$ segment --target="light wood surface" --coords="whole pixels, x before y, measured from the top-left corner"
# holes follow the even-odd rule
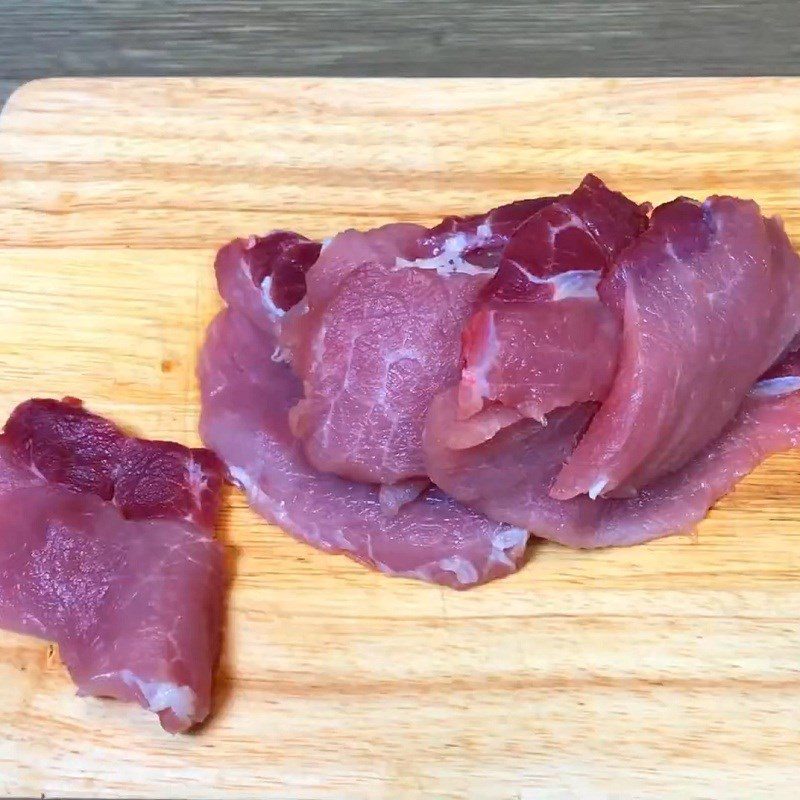
[[[724,798],[796,797],[800,762],[800,453],[774,457],[719,505],[693,538],[675,538],[629,549],[584,553],[544,544],[533,547],[528,567],[512,578],[465,593],[381,576],[296,543],[249,512],[238,493],[230,492],[219,534],[228,547],[234,579],[214,717],[195,735],[170,737],[140,708],[78,697],[49,645],[0,631],[0,794],[145,797],[394,798]],[[0,418],[27,396],[77,394],[94,409],[141,433],[195,444],[198,401],[193,362],[206,325],[218,306],[211,265],[216,247],[232,236],[288,226],[311,236],[398,219],[431,221],[446,212],[473,211],[520,196],[568,190],[590,169],[639,200],[727,192],[755,197],[767,212],[782,214],[795,243],[800,245],[800,82],[791,79],[494,81],[154,80],[64,80],[32,83],[13,96],[0,121]]]

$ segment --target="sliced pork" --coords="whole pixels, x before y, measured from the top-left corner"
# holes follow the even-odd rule
[[[735,418],[720,435],[679,470],[648,485],[631,499],[590,499],[586,494],[564,501],[553,499],[548,492],[563,462],[593,416],[595,404],[579,404],[552,412],[545,427],[532,420],[517,421],[481,445],[455,449],[429,437],[432,430],[451,430],[460,423],[456,418],[454,397],[441,396],[432,404],[431,415],[447,417],[426,429],[426,446],[432,478],[449,494],[490,517],[531,530],[532,534],[574,547],[587,548],[634,544],[669,535],[689,532],[701,521],[713,504],[772,453],[800,446],[800,354],[794,353],[750,388]]]
[[[215,268],[219,292],[228,304],[242,311],[257,325],[265,326],[272,330],[285,312],[301,300],[305,293],[305,274],[319,256],[321,245],[291,231],[275,231],[262,237],[256,236],[234,240],[220,250],[216,259]]]
[[[611,385],[618,360],[620,320],[598,297],[597,284],[616,256],[647,226],[647,210],[608,188],[596,176],[588,175],[574,192],[546,204],[514,231],[503,251],[497,274],[484,290],[480,307],[463,330],[464,364],[458,396],[460,417],[478,414],[487,402],[498,402],[540,422],[550,410],[579,401],[604,399]]]
[[[344,553],[384,571],[463,588],[514,572],[523,558],[527,532],[577,547],[630,544],[692,529],[718,498],[770,453],[797,445],[800,422],[800,264],[778,220],[765,220],[754,202],[716,196],[702,203],[682,198],[657,208],[636,204],[589,174],[571,194],[520,201],[481,214],[446,218],[433,228],[400,223],[364,232],[346,230],[320,246],[294,234],[277,233],[223,250],[217,263],[219,284],[229,307],[212,325],[200,361],[203,440],[221,456],[257,511],[303,541],[327,551]]]
[[[553,485],[552,495],[564,501],[579,494],[631,496],[681,467],[710,444],[732,420],[753,383],[785,350],[800,328],[800,264],[779,223],[763,218],[756,203],[728,197],[713,197],[702,203],[682,198],[657,208],[648,229],[626,250],[601,289],[610,304],[622,310],[624,322],[620,363],[611,391]]]
[[[320,470],[351,479],[389,485],[426,476],[421,444],[423,423],[431,397],[458,379],[461,363],[460,334],[482,289],[493,275],[501,249],[520,222],[550,199],[519,202],[473,218],[450,218],[431,230],[408,224],[389,225],[368,232],[346,231],[332,240],[306,275],[307,297],[285,320],[281,350],[289,354],[293,368],[303,383],[303,394],[291,412],[292,431],[303,442],[309,462]]]
[[[86,412],[77,401],[32,400],[16,408],[0,437],[0,518],[4,519],[0,547],[0,627],[58,642],[62,658],[81,693],[133,701],[158,714],[163,727],[170,732],[186,730],[209,715],[213,669],[219,654],[223,590],[223,555],[212,528],[219,504],[223,465],[210,451],[125,436],[109,421]]]
[[[463,589],[514,572],[522,561],[528,536],[525,530],[491,522],[476,512],[470,511],[438,490],[418,484],[403,487],[416,497],[387,498],[375,484],[352,482],[314,468],[307,459],[301,442],[289,427],[289,411],[301,397],[302,385],[288,366],[264,356],[275,347],[270,334],[254,326],[243,314],[228,308],[213,322],[201,355],[199,373],[203,401],[200,430],[204,441],[226,462],[235,481],[245,490],[253,509],[297,538],[325,551],[343,553],[389,574],[417,578]]]

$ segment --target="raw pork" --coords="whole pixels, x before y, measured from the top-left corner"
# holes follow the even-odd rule
[[[455,397],[443,395],[432,404],[430,415],[447,417],[426,428],[426,450],[433,480],[452,496],[495,519],[528,529],[535,535],[575,547],[587,548],[634,544],[673,534],[688,533],[701,521],[712,505],[772,453],[800,446],[800,354],[795,352],[750,388],[736,417],[719,437],[693,457],[683,468],[643,488],[634,499],[588,498],[585,494],[566,501],[555,500],[547,493],[565,458],[592,417],[595,403],[578,404],[550,413],[546,427],[528,418],[506,427],[490,440],[473,447],[455,449],[429,437],[432,430],[450,430],[462,423],[455,419]]]
[[[497,268],[501,252],[519,225],[552,201],[552,197],[519,201],[470,217],[448,217],[432,229],[399,223],[364,232],[349,230],[335,236],[306,275],[307,297],[285,319],[279,358],[290,358],[294,370],[303,382],[304,395],[291,412],[292,431],[303,441],[308,460],[318,469],[348,478],[391,485],[425,478],[421,447],[422,429],[430,398],[457,379],[460,368],[460,334],[480,292]]]
[[[223,553],[211,529],[218,509],[223,466],[210,451],[125,436],[110,422],[85,411],[78,401],[31,400],[16,408],[0,437],[0,517],[4,520],[0,543],[0,627],[58,642],[63,659],[81,694],[112,697],[135,702],[158,714],[163,727],[170,732],[183,731],[206,718],[210,708],[212,671],[219,654],[223,589]]]
[[[684,465],[718,436],[735,415],[751,385],[782,354],[800,327],[800,265],[778,221],[763,219],[755,202],[714,196],[703,203],[681,198],[657,208],[648,229],[627,249],[602,288],[609,303],[623,311],[624,325],[620,364],[610,393],[556,480],[551,494],[562,501],[581,494],[629,497]]]
[[[225,460],[235,481],[246,490],[250,503],[257,512],[301,540],[325,551],[343,553],[389,574],[418,578],[463,589],[516,571],[523,558],[528,535],[524,530],[495,523],[465,508],[436,489],[424,489],[417,499],[400,503],[388,514],[377,486],[349,481],[317,470],[306,460],[301,442],[295,438],[288,424],[289,411],[299,398],[303,387],[289,367],[264,356],[275,345],[269,333],[252,325],[243,314],[228,308],[213,322],[201,355],[199,372],[202,395],[201,434],[206,444]]]
[[[321,245],[293,232],[275,231],[263,237],[255,236],[234,240],[220,250],[216,258],[215,269],[219,292],[228,304],[246,313],[254,324],[273,329],[284,313],[301,300],[305,293],[305,274],[319,256]]]
[[[618,357],[620,322],[599,298],[595,287],[618,253],[647,225],[646,210],[607,188],[596,176],[588,175],[571,195],[559,197],[543,207],[512,234],[503,252],[498,272],[485,289],[479,311],[470,320],[463,333],[464,365],[458,397],[461,418],[481,412],[486,401],[496,401],[540,422],[550,410],[579,401],[604,399],[612,383]]]

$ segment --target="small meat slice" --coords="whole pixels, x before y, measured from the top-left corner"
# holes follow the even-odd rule
[[[635,544],[665,536],[691,532],[717,500],[731,491],[738,482],[771,454],[800,446],[800,355],[794,353],[750,389],[739,411],[723,434],[677,471],[644,488],[636,497],[625,499],[577,497],[564,501],[555,500],[547,492],[565,457],[593,415],[595,404],[579,404],[552,412],[545,427],[532,420],[522,420],[507,427],[490,440],[473,448],[452,449],[426,435],[426,451],[431,475],[435,482],[451,495],[492,518],[529,529],[532,534],[572,547],[589,548]],[[446,417],[425,430],[449,430],[457,425],[454,397],[444,395],[433,402],[430,414]]]
[[[345,232],[334,239],[308,274],[307,310],[286,320],[282,345],[291,353],[292,367],[303,382],[304,395],[293,408],[290,419],[293,432],[303,442],[308,460],[318,469],[354,480],[390,484],[425,476],[421,445],[422,428],[429,402],[436,393],[457,380],[460,367],[460,332],[482,287],[491,277],[490,270],[458,264],[445,271],[406,260],[412,241],[412,226],[403,225],[398,232],[390,226],[368,233]],[[349,271],[345,268],[343,248],[352,254]],[[426,231],[415,225],[414,242]],[[370,252],[370,262],[361,261]]]
[[[481,305],[463,332],[464,365],[458,398],[460,416],[465,417],[481,412],[485,402],[498,402],[540,422],[552,410],[578,401],[603,400],[611,386],[618,359],[620,320],[599,298],[596,285],[615,257],[647,226],[647,210],[606,187],[597,177],[589,174],[572,194],[552,200],[515,230],[504,249],[497,274],[484,290]]]
[[[503,248],[519,225],[553,200],[549,197],[519,201],[468,217],[449,217],[430,230],[417,225],[395,224],[364,232],[349,230],[333,238],[307,275],[307,297],[288,314],[282,327],[280,356],[289,358],[304,387],[304,396],[290,414],[292,429],[303,442],[308,460],[319,469],[351,479],[393,485],[425,477],[420,438],[428,405],[434,394],[457,380],[461,364],[459,336],[478,295],[496,269]]]
[[[468,506],[498,521],[516,520],[512,524],[529,530],[534,535],[567,543],[584,538],[587,546],[601,545],[596,504],[584,497],[565,502],[552,499],[548,491],[559,470],[588,424],[597,407],[594,403],[577,404],[550,412],[545,426],[531,419],[504,420],[506,424],[484,437],[471,431],[476,423],[502,406],[493,406],[466,421],[457,417],[456,388],[452,387],[432,401],[424,436],[426,466],[433,482],[451,496]]]
[[[224,467],[210,451],[125,436],[113,424],[84,410],[78,401],[31,400],[14,410],[0,438],[0,519],[4,520],[0,543],[0,627],[58,642],[61,656],[81,694],[109,697],[136,702],[159,715],[162,726],[171,733],[185,730],[204,719],[210,710],[212,674],[220,649],[224,579],[222,549],[213,537]]]
[[[629,496],[681,467],[717,437],[735,415],[752,383],[785,351],[800,326],[800,265],[778,221],[763,219],[755,202],[714,196],[703,203],[681,198],[658,208],[653,215],[651,227],[628,248],[601,290],[609,303],[623,310],[624,324],[620,363],[611,392],[556,480],[551,494],[561,501],[586,492],[591,496]]]
[[[300,540],[327,552],[343,553],[388,574],[412,577],[462,589],[512,573],[522,563],[528,532],[495,523],[457,503],[437,489],[427,489],[416,499],[401,506],[394,515],[386,513],[377,486],[347,481],[315,469],[305,457],[302,446],[287,424],[289,411],[299,398],[303,387],[288,367],[263,357],[273,344],[270,336],[252,325],[244,316],[228,308],[212,323],[201,355],[199,370],[202,397],[201,434],[205,442],[226,462],[234,479],[245,489],[253,509]]]
[[[219,292],[228,304],[246,313],[256,325],[272,328],[285,312],[301,300],[305,293],[305,274],[319,256],[321,245],[291,231],[275,231],[263,237],[255,236],[234,240],[220,250],[216,258],[215,269]]]
[[[473,275],[444,276],[411,267],[394,271],[383,266],[365,266],[347,276],[320,316],[309,316],[306,335],[313,343],[314,357],[306,362],[308,368],[299,372],[306,392],[291,411],[292,431],[303,441],[308,460],[318,469],[356,480],[389,484],[425,475],[421,446],[422,427],[430,400],[440,389],[457,381],[460,362],[459,333],[487,276]]]

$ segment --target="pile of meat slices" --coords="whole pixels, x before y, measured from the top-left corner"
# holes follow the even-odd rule
[[[800,262],[778,219],[765,219],[755,203],[726,196],[639,206],[590,175],[569,195],[518,201],[476,216],[447,218],[434,228],[398,223],[366,232],[344,231],[323,245],[286,231],[232,242],[220,251],[215,268],[226,307],[211,325],[198,365],[202,392],[201,434],[210,450],[130,437],[74,400],[29,400],[14,411],[0,436],[0,626],[55,641],[81,693],[132,700],[158,714],[165,730],[184,731],[208,716],[213,671],[220,649],[224,587],[223,553],[212,533],[225,473],[245,490],[254,509],[296,537],[326,551],[343,553],[387,573],[422,579],[461,589],[507,575],[520,567],[530,534],[581,548],[629,544],[692,529],[714,502],[771,453],[800,445]]]
[[[509,574],[521,566],[529,534],[578,547],[626,545],[693,529],[714,502],[769,454],[798,445],[800,431],[800,262],[777,218],[764,218],[755,202],[717,195],[701,202],[681,197],[657,207],[635,203],[589,174],[571,194],[520,201],[475,216],[447,218],[433,228],[395,223],[365,232],[348,230],[321,244],[287,231],[232,242],[220,251],[216,264],[218,286],[227,306],[212,324],[200,361],[203,440],[219,455],[258,513],[319,549],[347,554],[384,572],[465,588]]]

